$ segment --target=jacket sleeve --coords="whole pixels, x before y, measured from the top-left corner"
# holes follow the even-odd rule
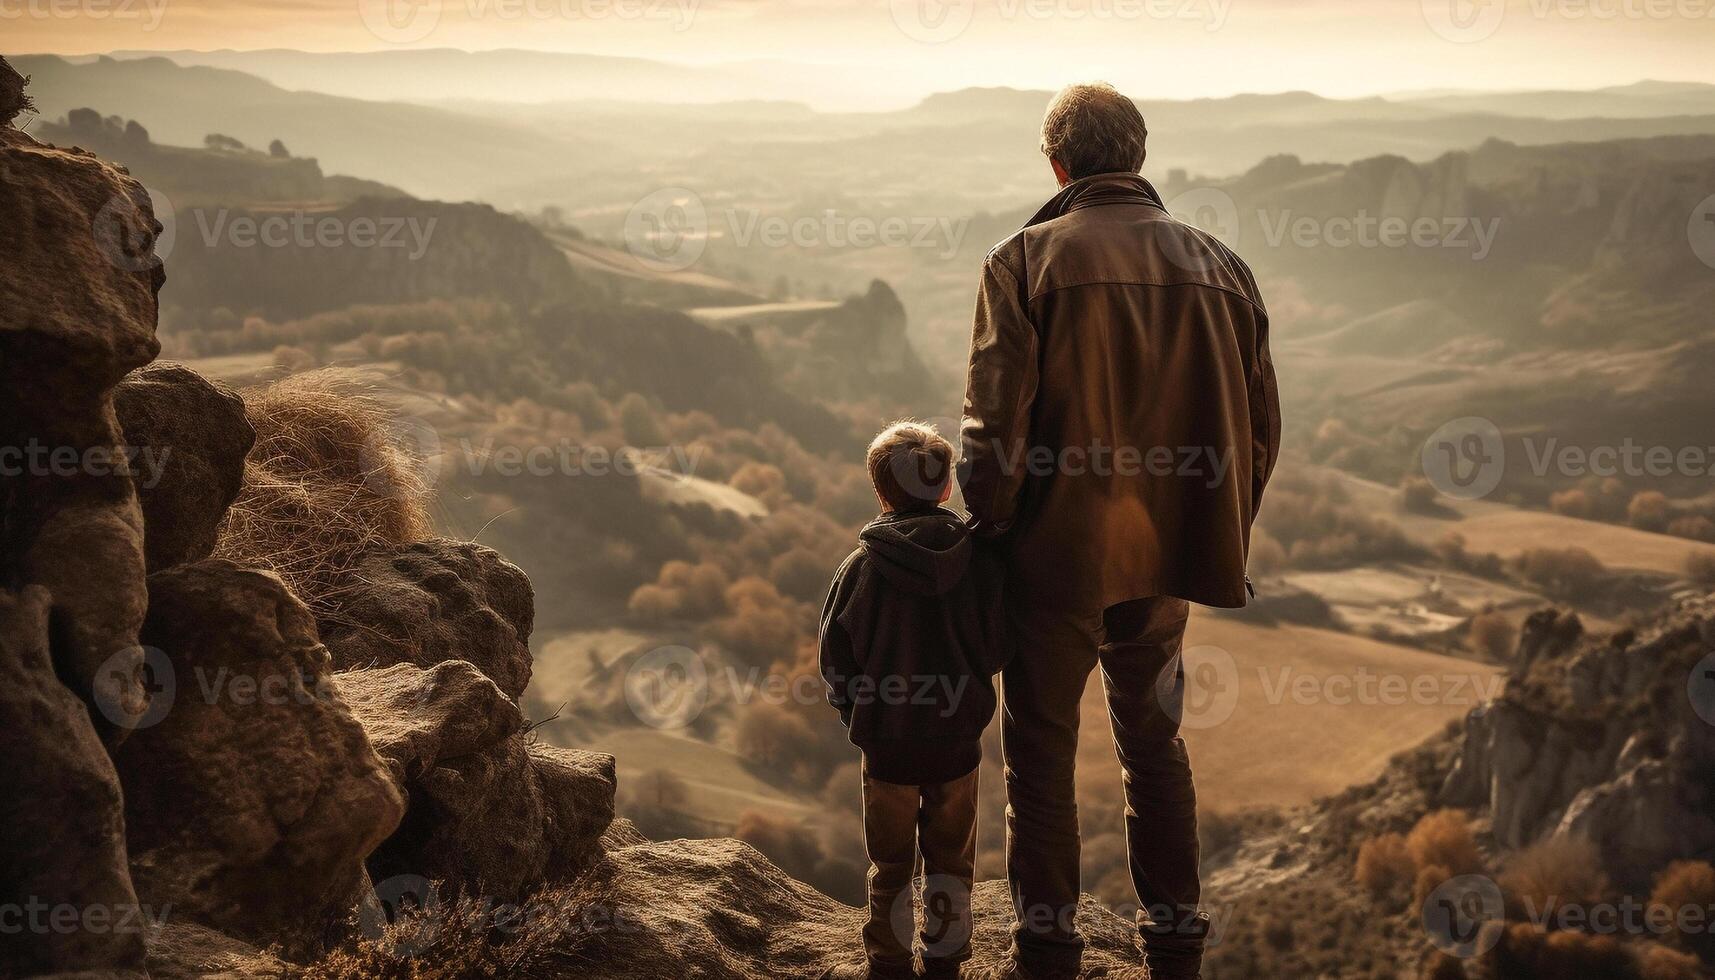
[[[1252,456],[1251,518],[1253,523],[1260,512],[1263,494],[1280,455],[1282,417],[1275,371],[1269,347],[1269,322],[1267,312],[1258,307],[1254,360],[1249,395],[1252,420]]]
[[[855,553],[841,565],[830,588],[821,617],[819,635],[819,666],[827,691],[828,702],[839,712],[843,725],[850,727],[853,706],[851,700],[851,679],[860,675],[861,671],[849,632],[838,620],[850,600],[857,576],[854,571]]]
[[[1015,520],[1025,479],[1031,413],[1038,386],[1038,336],[1026,308],[1027,297],[1018,277],[996,250],[984,262],[976,305],[961,434],[963,458],[960,482],[967,508],[971,511],[973,531],[982,537],[1004,533]]]

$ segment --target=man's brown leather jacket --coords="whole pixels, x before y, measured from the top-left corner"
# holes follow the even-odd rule
[[[1094,611],[1130,599],[1163,594],[1222,608],[1244,605],[1250,530],[1278,454],[1281,422],[1265,309],[1249,267],[1214,237],[1169,215],[1152,186],[1137,174],[1108,173],[1072,181],[1019,232],[997,246],[985,260],[976,310],[962,433],[964,444],[963,494],[977,531],[1003,540],[1015,586],[1034,596]]]

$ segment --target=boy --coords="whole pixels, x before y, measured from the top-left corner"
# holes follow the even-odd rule
[[[955,450],[932,426],[902,421],[886,428],[869,447],[866,464],[883,513],[860,533],[860,545],[838,569],[821,618],[820,664],[830,699],[863,755],[863,811],[868,858],[869,919],[862,934],[867,963],[835,968],[829,978],[888,980],[914,977],[912,885],[919,849],[924,867],[923,976],[956,977],[970,954],[970,891],[974,877],[976,808],[980,737],[996,710],[993,676],[1003,665],[999,565],[979,550],[960,518],[941,507],[951,494]]]

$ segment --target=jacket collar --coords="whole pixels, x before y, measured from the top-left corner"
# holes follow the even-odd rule
[[[1166,211],[1165,206],[1153,185],[1139,174],[1115,172],[1095,174],[1070,182],[1052,198],[1025,224],[1027,228],[1061,216],[1084,207],[1113,204],[1142,204]]]

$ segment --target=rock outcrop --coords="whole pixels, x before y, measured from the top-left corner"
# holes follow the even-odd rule
[[[127,869],[121,793],[113,765],[89,721],[82,703],[56,679],[49,654],[49,595],[33,587],[18,595],[0,592],[0,719],[0,827],[0,904],[29,919],[9,922],[0,973],[34,974],[99,969],[141,971],[144,958],[144,940],[137,901]],[[42,928],[69,910],[81,919],[86,912],[112,918],[116,927],[102,930],[79,928],[64,933]],[[128,919],[133,928],[117,928],[121,919]]]
[[[111,391],[125,374],[156,356],[156,294],[165,276],[152,250],[160,228],[143,187],[120,170],[86,154],[43,145],[7,125],[0,124],[0,211],[7,229],[6,261],[0,264],[0,444],[20,451],[23,462],[0,478],[0,499],[7,516],[0,532],[0,562],[12,585],[44,585],[52,596],[56,632],[61,638],[52,651],[57,669],[84,701],[100,705],[96,724],[110,739],[124,736],[108,719],[136,715],[146,708],[136,674],[142,663],[135,641],[144,610],[142,516],[126,466]]]
[[[426,670],[408,665],[343,673],[335,680],[411,803],[403,824],[369,859],[369,872],[377,883],[406,877],[439,882],[448,897],[470,892],[515,903],[542,887],[571,880],[589,866],[600,850],[599,840],[612,819],[616,780],[613,756],[553,748],[528,739],[517,706],[471,663],[451,660]]]
[[[534,621],[534,595],[528,576],[493,550],[471,543],[439,539],[395,548],[382,547],[359,559],[353,578],[360,584],[332,598],[335,609],[321,618],[321,636],[342,670],[405,664],[426,667],[458,658],[472,662],[515,702],[523,692],[532,672],[528,641]]]
[[[158,573],[149,579],[149,609],[144,631],[156,687],[150,711],[114,756],[124,793],[133,878],[144,900],[231,935],[303,954],[319,950],[327,927],[348,911],[365,886],[363,860],[399,825],[405,800],[332,681],[332,660],[317,639],[312,616],[275,575],[212,559]]]
[[[1671,860],[1715,854],[1715,723],[1699,715],[1697,666],[1710,650],[1709,636],[1715,635],[1715,599],[1692,600],[1643,636],[1609,640],[1587,639],[1575,615],[1548,611],[1531,616],[1521,637],[1517,664],[1501,698],[1469,715],[1459,756],[1439,793],[1442,804],[1488,809],[1496,843],[1515,850],[1552,835],[1577,835],[1599,844],[1607,872],[1620,883],[1647,891],[1649,878]]]
[[[206,558],[213,552],[221,523],[242,485],[245,460],[256,438],[238,393],[178,364],[148,364],[125,378],[114,391],[116,413],[133,466],[133,480],[140,498],[146,531],[144,543],[148,569],[152,572]]]

